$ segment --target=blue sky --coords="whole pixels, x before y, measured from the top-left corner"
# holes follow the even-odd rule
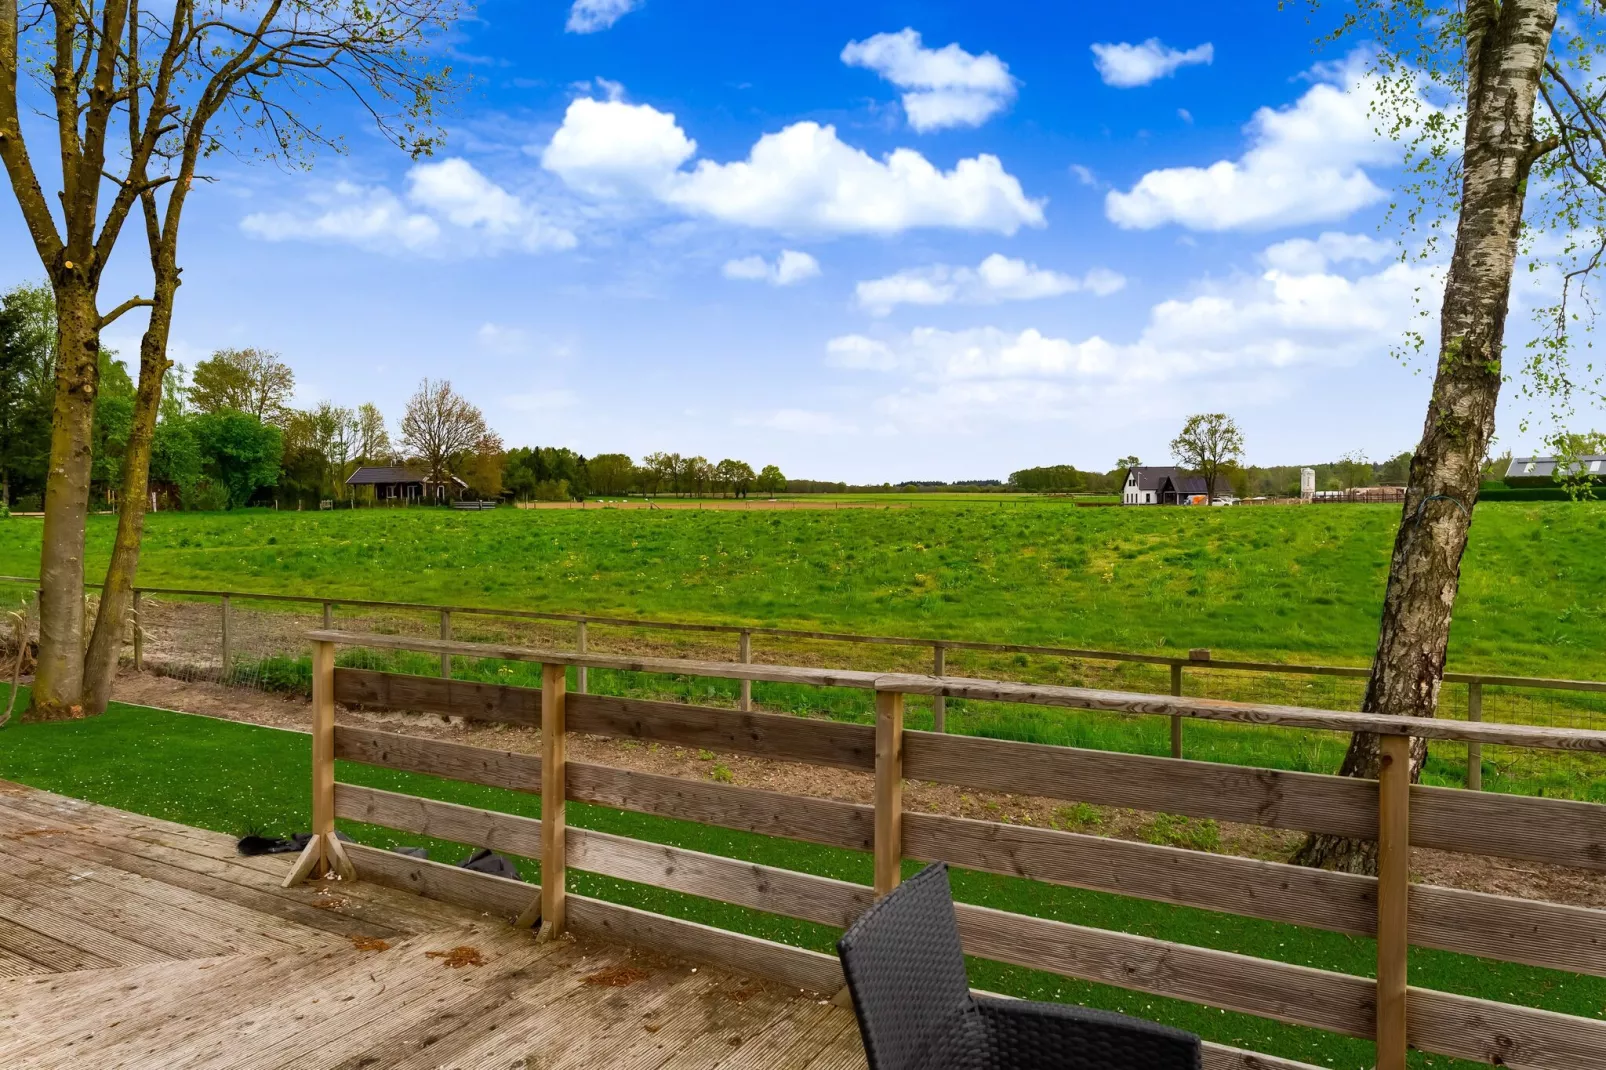
[[[706,0],[486,0],[449,46],[474,85],[450,110],[445,150],[419,165],[385,146],[345,101],[322,104],[324,126],[348,133],[349,153],[322,155],[309,173],[228,162],[190,204],[173,355],[190,364],[221,345],[274,348],[296,369],[301,403],[375,401],[394,420],[422,376],[444,376],[480,406],[508,444],[566,444],[583,452],[668,450],[778,464],[791,476],[856,480],[1002,478],[1015,468],[1056,462],[1103,470],[1131,452],[1156,463],[1187,413],[1221,409],[1240,419],[1253,463],[1303,463],[1361,449],[1377,460],[1415,444],[1429,381],[1389,353],[1418,309],[1438,307],[1434,266],[1398,263],[1391,235],[1378,230],[1395,176],[1393,151],[1372,136],[1363,66],[1351,52],[1313,48],[1322,26],[1268,2],[1221,11],[1199,4],[1087,5],[920,3],[715,4]],[[107,278],[105,305],[142,288],[140,234],[130,229]],[[37,268],[13,207],[5,214],[7,275],[34,278]],[[1510,402],[1502,412],[1501,446],[1533,445],[1515,426],[1525,410]],[[107,341],[132,356],[140,323],[127,316]],[[1513,332],[1528,330],[1519,293]]]

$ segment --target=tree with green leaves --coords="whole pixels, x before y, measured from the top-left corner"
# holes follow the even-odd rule
[[[1412,253],[1432,261],[1449,242],[1449,258],[1439,310],[1433,384],[1420,439],[1411,461],[1406,497],[1392,552],[1372,670],[1362,708],[1370,713],[1432,717],[1437,708],[1462,560],[1478,497],[1483,462],[1494,434],[1497,404],[1506,378],[1519,378],[1532,399],[1548,401],[1561,425],[1580,391],[1599,395],[1599,377],[1570,358],[1577,332],[1587,318],[1588,288],[1606,255],[1606,116],[1597,68],[1606,40],[1606,13],[1594,2],[1570,3],[1562,15],[1558,0],[1354,0],[1333,40],[1367,41],[1378,91],[1373,113],[1380,133],[1401,143],[1408,181],[1396,199]],[[1541,311],[1541,332],[1517,368],[1506,362],[1505,335],[1512,282],[1520,253],[1539,250],[1541,236],[1552,253],[1532,256],[1532,276],[1551,287],[1552,298]],[[1294,857],[1297,862],[1363,873],[1376,872],[1376,844],[1324,835],[1309,837]],[[1382,763],[1378,736],[1354,734],[1340,769],[1344,775],[1375,779]],[[1411,753],[1411,777],[1419,778],[1427,743],[1416,738]],[[1418,331],[1410,340],[1417,349],[1428,349],[1428,338]]]
[[[1183,428],[1170,444],[1171,451],[1178,464],[1197,473],[1206,480],[1208,498],[1215,500],[1217,487],[1226,469],[1241,464],[1244,447],[1243,437],[1233,418],[1224,413],[1205,413],[1189,417]]]
[[[771,464],[764,467],[760,472],[756,481],[756,485],[760,492],[772,496],[781,492],[787,485],[786,478],[778,466]]]
[[[312,116],[309,99],[327,91],[353,95],[390,141],[418,153],[435,145],[432,104],[449,85],[437,51],[429,48],[459,14],[460,0],[177,0],[153,4],[132,0],[0,0],[0,159],[30,238],[52,289],[57,315],[57,353],[40,569],[40,649],[27,720],[72,717],[104,710],[122,645],[142,534],[152,440],[162,400],[168,338],[180,274],[176,250],[184,206],[196,183],[215,180],[200,168],[214,153],[260,154],[281,163],[305,163],[314,148],[340,145]],[[93,462],[94,406],[99,390],[100,331],[118,318],[138,308],[149,309],[120,494],[119,520],[93,633],[85,644],[84,545]],[[131,296],[103,313],[100,298],[103,273],[130,218],[143,221],[152,275],[152,297]],[[22,110],[34,105],[55,121],[23,127]],[[51,169],[42,177],[34,158],[49,158]]]
[[[13,485],[20,480],[28,485],[42,487],[48,463],[50,417],[55,363],[56,332],[53,294],[47,285],[23,284],[0,296],[0,508],[11,505]]]
[[[628,455],[620,453],[606,453],[591,457],[587,465],[591,488],[596,493],[607,496],[623,495],[628,491],[635,476],[636,469],[632,460]]]
[[[241,349],[220,349],[196,365],[191,376],[189,401],[197,411],[208,413],[230,410],[247,413],[263,422],[283,425],[289,414],[295,381],[293,370],[275,352],[249,347]]]
[[[276,485],[282,460],[283,434],[279,428],[261,422],[253,415],[230,410],[199,414],[193,418],[193,430],[205,476],[224,492],[229,509],[244,507],[258,490]]]

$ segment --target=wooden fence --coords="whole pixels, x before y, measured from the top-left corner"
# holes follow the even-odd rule
[[[1185,673],[1230,672],[1264,676],[1273,675],[1369,679],[1370,667],[1275,663],[1213,658],[1210,649],[1198,648],[1176,655],[931,638],[890,636],[708,623],[696,623],[483,607],[165,587],[141,587],[133,592],[132,655],[136,668],[143,667],[143,636],[139,609],[143,595],[218,600],[219,612],[216,638],[221,665],[228,669],[234,655],[231,624],[236,600],[303,605],[320,609],[324,628],[332,627],[337,608],[426,613],[438,616],[441,639],[451,638],[454,617],[502,618],[574,624],[577,654],[587,654],[589,626],[601,626],[729,636],[736,640],[734,653],[738,664],[752,664],[754,637],[929,649],[933,675],[944,676],[949,651],[969,651],[1148,665],[1169,668],[1171,695],[1183,696]],[[1465,688],[1464,708],[1469,721],[1482,719],[1487,687],[1512,692],[1558,691],[1606,695],[1606,681],[1446,672],[1442,683]],[[1482,789],[1481,743],[1469,743],[1466,786],[1475,790]],[[946,695],[932,695],[934,731],[946,730]],[[1171,720],[1172,757],[1184,757],[1183,718]],[[751,680],[742,679],[739,703],[742,710],[751,710]],[[35,586],[38,580],[0,575],[0,582]],[[450,657],[442,656],[442,676],[450,675]],[[589,690],[583,668],[578,686],[581,693]]]
[[[1594,1070],[1606,1064],[1606,1022],[1407,985],[1409,945],[1606,977],[1606,911],[1411,883],[1408,857],[1413,846],[1606,871],[1606,806],[1411,785],[1408,770],[1409,737],[1606,753],[1606,732],[1424,720],[957,678],[585,654],[325,630],[314,632],[314,838],[295,875],[331,868],[499,913],[549,934],[567,927],[680,953],[827,993],[841,991],[841,972],[830,956],[565,892],[571,868],[832,926],[844,926],[896,883],[907,858],[1377,939],[1376,979],[962,904],[957,909],[967,953],[991,960],[1375,1041],[1381,1070],[1404,1070],[1407,1047],[1480,1062],[1556,1070]],[[1380,733],[1385,757],[1380,781],[1372,781],[906,730],[902,705],[912,693],[1285,727]],[[1374,878],[1046,829],[903,810],[905,779],[1354,837],[1379,843],[1380,875]],[[669,743],[872,773],[872,805],[796,796],[567,760],[568,732]],[[868,689],[876,695],[877,722],[871,726],[566,691],[568,666]],[[564,807],[571,800],[872,853],[874,887],[566,826]],[[337,701],[540,727],[540,757],[334,724]],[[335,840],[337,817],[540,859],[540,888]],[[335,668],[337,644],[542,664],[541,689]],[[336,782],[337,759],[541,794],[540,820]],[[1314,1070],[1296,1062],[1209,1044],[1205,1064],[1212,1070]]]

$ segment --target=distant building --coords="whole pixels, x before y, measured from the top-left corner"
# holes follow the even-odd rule
[[[1123,489],[1123,505],[1145,505],[1168,504],[1173,505],[1208,504],[1208,486],[1204,477],[1188,476],[1178,467],[1135,467],[1128,470]]]
[[[1307,501],[1313,500],[1316,493],[1316,474],[1313,468],[1305,467],[1300,470],[1300,499]]]
[[[424,473],[406,466],[361,466],[345,482],[349,488],[371,487],[376,501],[401,503],[418,502],[445,502],[461,497],[468,484],[452,475],[445,481],[433,481]]]
[[[1506,484],[1513,487],[1534,486],[1551,486],[1556,483],[1557,470],[1560,463],[1555,456],[1513,458],[1503,479]],[[1606,481],[1606,455],[1586,455],[1575,459],[1574,463],[1594,482]]]

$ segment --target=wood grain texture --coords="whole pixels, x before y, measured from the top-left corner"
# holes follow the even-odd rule
[[[1152,695],[1096,689],[897,674],[888,674],[875,681],[875,688],[912,694],[940,695],[977,700],[1084,709],[1126,714],[1188,717],[1253,725],[1264,725],[1352,733],[1405,734],[1421,738],[1606,753],[1606,731],[1446,720],[1317,710],[1298,707]]]
[[[764,977],[817,993],[832,994],[844,984],[840,965],[835,957],[577,895],[569,897],[570,923],[574,931],[652,948],[721,966],[746,975]]]
[[[329,866],[323,844],[334,831],[334,814],[333,810],[335,702],[333,695],[333,675],[335,660],[335,646],[330,643],[316,643],[312,655],[312,681],[313,689],[311,719],[312,766],[311,770],[312,830],[320,855],[311,873],[317,875]]]
[[[1408,1045],[1406,1015],[1407,961],[1409,948],[1408,905],[1410,890],[1410,737],[1389,734],[1380,738],[1378,876],[1377,891],[1377,1024],[1376,1028],[1377,1070],[1405,1070]]]
[[[338,726],[334,734],[334,751],[338,759],[439,776],[530,793],[539,793],[541,780],[541,759],[535,756],[354,727]]]
[[[1557,799],[1414,785],[1411,792],[1411,830],[1413,846],[1551,863],[1606,872],[1606,805]]]
[[[541,741],[542,751],[541,808],[541,937],[547,939],[562,932],[566,923],[566,872],[567,784],[566,669],[562,664],[545,663],[542,667]]]
[[[875,893],[865,886],[676,847],[581,829],[569,829],[570,865],[575,868],[845,929],[874,901]]]
[[[1311,1064],[1275,1057],[1205,1041],[1203,1048],[1202,1070],[1324,1070]]]
[[[489,911],[511,921],[525,909],[532,895],[538,894],[539,886],[357,844],[347,844],[347,851],[356,869],[359,881],[368,881],[475,910]]]
[[[904,715],[904,697],[899,693],[877,692],[876,699],[874,806],[875,811],[874,874],[875,892],[884,896],[900,883],[903,852]]]
[[[1408,993],[1409,1042],[1418,1049],[1502,1066],[1543,1068],[1547,1070],[1597,1070],[1606,1064],[1606,1021],[1550,1012],[1412,987]]]
[[[778,666],[608,654],[580,654],[570,651],[545,650],[506,645],[435,640],[396,635],[318,630],[307,633],[313,642],[332,642],[343,645],[502,660],[560,664],[661,674],[805,684],[816,686],[873,689],[882,674],[862,671]]]
[[[540,689],[345,668],[335,670],[335,695],[338,702],[347,705],[461,716],[468,719],[540,727]]]
[[[568,768],[569,798],[644,813],[870,852],[873,844],[873,808],[866,805],[797,796],[571,761]]]
[[[595,695],[569,696],[569,728],[573,731],[611,737],[644,740],[866,771],[874,768],[875,735],[872,726],[811,719],[790,715],[760,713],[640,699]]]
[[[1373,982],[1369,979],[1106,930],[1073,925],[959,903],[956,910],[966,954],[1055,973],[1359,1037],[1371,1037],[1374,1027]]]
[[[1371,936],[1376,930],[1375,880],[1367,877],[1089,835],[909,811],[905,816],[904,855],[924,861],[944,861],[966,868],[1353,934]]]
[[[386,791],[368,787],[341,783],[336,785],[335,800],[337,817],[493,850],[531,859],[539,859],[541,851],[540,821],[536,819]]]
[[[1014,793],[1171,813],[1370,839],[1376,836],[1376,782],[1347,778],[980,738],[906,731],[904,774],[908,778]]]

